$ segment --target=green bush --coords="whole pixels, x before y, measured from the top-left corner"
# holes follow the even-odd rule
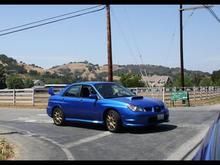
[[[6,82],[5,84],[6,78],[6,71],[4,66],[0,64],[0,89],[2,89],[6,88]]]
[[[120,79],[120,83],[121,82],[123,86],[128,87],[144,87],[145,85],[145,83],[141,81],[141,76],[136,74],[129,73],[127,74],[123,74]]]
[[[30,88],[34,86],[34,83],[32,79],[28,78],[24,79],[23,83],[24,81],[24,87],[26,88]]]
[[[25,86],[22,79],[19,75],[15,74],[17,75],[10,75],[6,78],[6,82],[7,88],[12,89],[23,89]]]

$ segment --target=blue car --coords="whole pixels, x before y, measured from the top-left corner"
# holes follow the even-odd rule
[[[161,100],[149,98],[141,96],[137,96],[128,89],[116,83],[112,82],[83,82],[79,83],[75,83],[68,86],[56,95],[51,87],[49,91],[50,96],[48,101],[47,114],[53,118],[54,124],[59,126],[64,124],[66,120],[67,121],[82,122],[102,124],[105,125],[108,130],[112,132],[118,132],[123,126],[128,127],[130,126],[135,127],[153,125],[160,123],[169,121],[169,112],[166,106]]]
[[[215,120],[209,129],[209,130],[203,140],[199,149],[193,158],[193,160],[220,160],[220,112],[218,116]]]

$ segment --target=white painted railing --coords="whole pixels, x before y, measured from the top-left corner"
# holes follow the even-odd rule
[[[37,88],[33,89],[31,88],[29,89],[6,89],[0,90],[0,105],[33,105],[31,106],[38,105],[47,105],[48,100],[49,96],[47,88]],[[212,86],[213,87],[185,87],[185,89],[184,90],[189,92],[189,94],[190,102],[196,105],[200,103],[201,101],[204,102],[213,98],[220,96],[220,87],[216,87]],[[167,104],[171,103],[171,92],[181,90],[181,88],[176,88],[154,87],[140,87],[142,88],[136,87],[138,88],[129,88],[130,90],[138,95],[140,95],[154,98],[158,98],[162,100]],[[57,91],[61,90],[63,88],[58,88],[60,89],[54,89]]]

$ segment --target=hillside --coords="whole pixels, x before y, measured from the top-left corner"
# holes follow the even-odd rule
[[[0,65],[4,65],[9,75],[11,73],[16,73],[31,77],[35,79],[42,79],[46,81],[50,78],[58,81],[56,82],[61,82],[69,80],[69,81],[78,80],[106,80],[107,78],[108,66],[106,65],[100,66],[96,64],[89,63],[88,61],[78,62],[70,62],[67,64],[58,65],[48,69],[45,69],[34,64],[27,64],[23,62],[18,62],[14,59],[3,54],[0,54]],[[143,75],[167,75],[173,78],[178,77],[180,69],[178,68],[172,68],[161,66],[145,64],[147,65],[137,65],[129,64],[127,65],[113,65],[114,79],[119,80],[121,75],[125,73],[131,72],[136,74],[140,74],[140,70]],[[201,77],[210,76],[210,74],[206,72],[199,71],[185,70],[186,75],[190,77]]]

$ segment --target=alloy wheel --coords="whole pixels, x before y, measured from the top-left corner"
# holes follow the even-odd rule
[[[54,110],[53,118],[55,125],[62,125],[63,123],[63,115],[61,110],[57,108],[57,109]]]

